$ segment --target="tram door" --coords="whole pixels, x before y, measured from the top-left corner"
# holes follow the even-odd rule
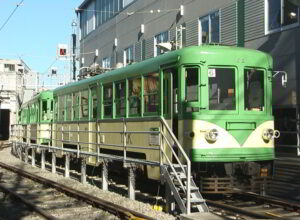
[[[175,68],[169,68],[164,70],[163,83],[163,112],[164,118],[165,118],[176,137],[178,137],[178,93],[177,95],[178,89],[178,85],[177,76],[178,78],[177,69]]]

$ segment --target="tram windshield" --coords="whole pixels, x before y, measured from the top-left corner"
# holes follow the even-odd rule
[[[236,95],[235,70],[234,68],[209,68],[208,71],[209,93],[209,109],[212,110],[235,110],[236,108]]]
[[[244,92],[245,110],[256,111],[263,111],[264,109],[264,71],[255,69],[245,69],[244,72],[244,86],[245,90]]]

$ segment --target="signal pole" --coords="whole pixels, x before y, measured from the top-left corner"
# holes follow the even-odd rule
[[[73,80],[76,81],[76,41],[77,43],[76,34],[76,30],[77,24],[75,20],[73,20],[72,25],[73,32],[72,37],[72,53],[73,69],[72,67],[73,71]]]

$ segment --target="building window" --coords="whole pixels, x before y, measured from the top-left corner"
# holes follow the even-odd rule
[[[220,24],[219,11],[217,11],[199,19],[199,45],[207,43],[219,43],[220,41]]]
[[[15,65],[13,64],[4,64],[5,71],[7,72],[11,71],[15,71]]]
[[[105,68],[109,69],[111,67],[110,58],[108,57],[104,58],[103,57],[102,63],[102,67]]]
[[[125,7],[134,1],[135,0],[123,0],[123,7]]]
[[[133,58],[133,46],[131,46],[127,48],[124,50],[124,66],[128,66],[126,65],[133,63],[134,59]]]
[[[86,10],[87,10],[87,34],[88,34],[94,30],[95,28],[95,3],[93,0],[88,6]]]
[[[300,3],[295,2],[297,1],[289,0],[266,0],[266,19],[267,31],[281,30],[285,28],[286,27],[292,27],[296,25],[299,25],[299,7]]]
[[[154,57],[155,57],[164,53],[165,52],[164,50],[157,47],[158,44],[161,43],[168,42],[169,38],[168,33],[168,31],[164,31],[166,32],[163,32],[159,34],[154,37]]]
[[[88,6],[81,11],[80,16],[80,23],[81,39],[82,39],[95,29],[96,24],[95,7],[95,1],[92,1]]]

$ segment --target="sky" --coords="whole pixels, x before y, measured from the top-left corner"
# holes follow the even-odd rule
[[[67,61],[56,60],[56,52],[58,44],[70,44],[71,38],[73,31],[71,24],[72,24],[73,20],[77,21],[76,17],[75,10],[84,0],[25,0],[17,9],[8,22],[0,31],[0,59],[22,59],[30,69],[40,73],[40,83],[50,84],[63,80],[64,74],[70,74],[69,66],[71,64]],[[0,27],[2,26],[21,0],[0,0]],[[52,65],[58,69],[58,79],[52,79],[48,76],[52,68],[48,68]],[[70,77],[66,75],[67,80]]]

